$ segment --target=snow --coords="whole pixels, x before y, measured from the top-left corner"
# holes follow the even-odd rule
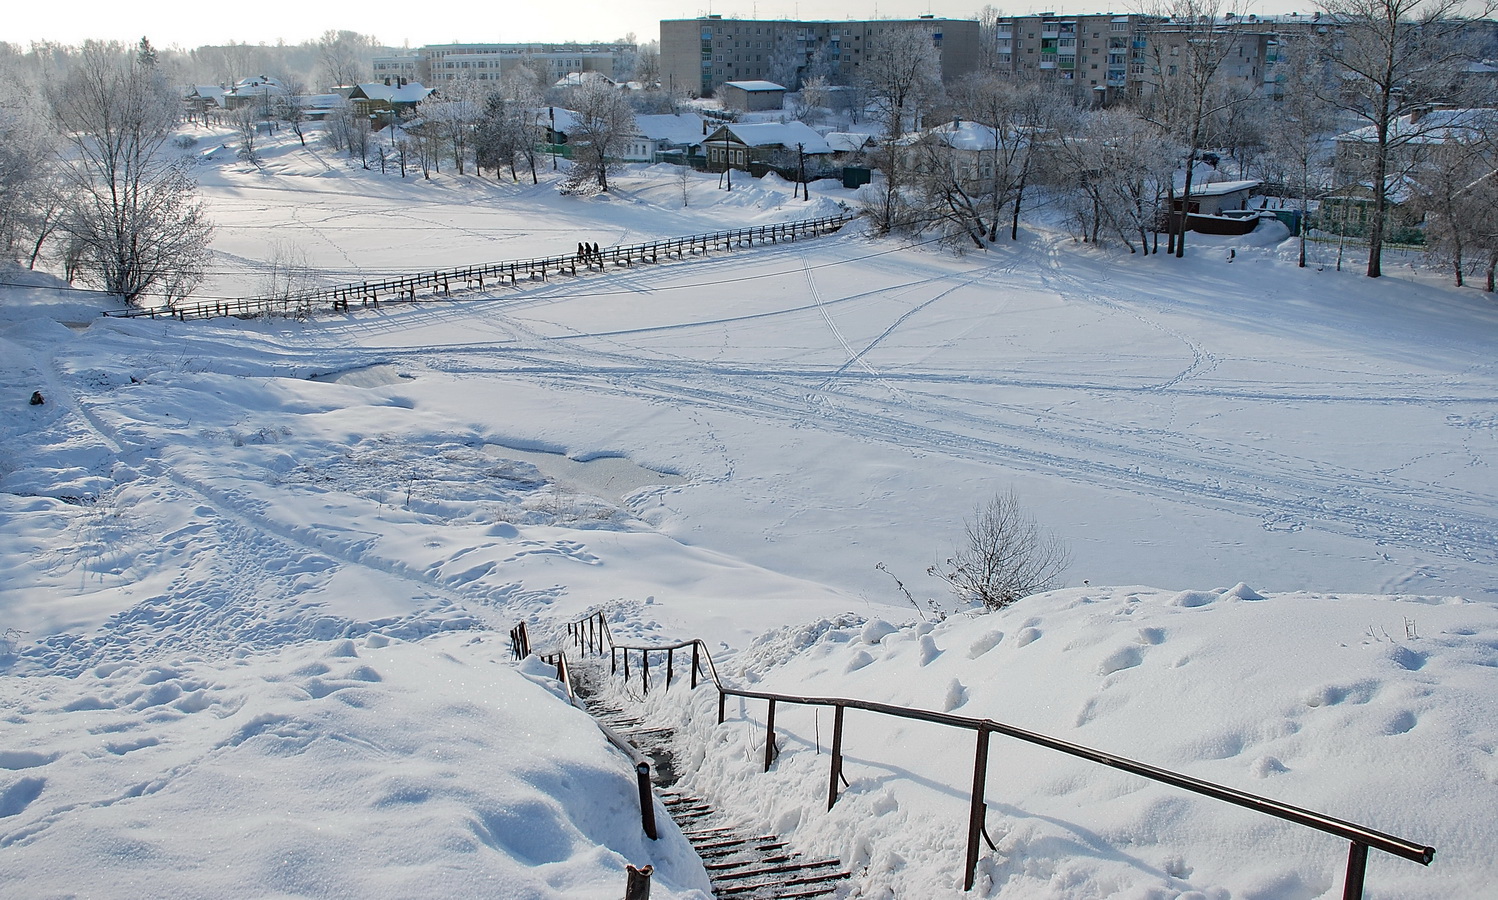
[[[561,622],[603,608],[620,639],[703,637],[731,682],[992,717],[1435,845],[1433,867],[1371,854],[1369,898],[1481,896],[1498,874],[1491,856],[1498,802],[1498,517],[1498,375],[1490,353],[1498,312],[1484,293],[1454,289],[1390,256],[1378,282],[1320,263],[1298,270],[1293,242],[1194,236],[1187,260],[1087,248],[1048,228],[967,256],[870,239],[854,224],[841,235],[305,320],[102,320],[107,300],[20,270],[0,278],[0,367],[10,397],[0,433],[0,878],[16,896],[619,896],[625,863],[656,865],[654,897],[705,898],[705,873],[673,826],[654,843],[641,836],[630,762],[561,697],[545,666],[510,662],[506,630],[526,619],[543,647]],[[601,198],[561,197],[548,167],[539,186],[441,174],[429,180],[363,170],[285,136],[269,137],[260,165],[224,159],[197,168],[217,229],[211,295],[253,294],[279,243],[290,242],[327,281],[541,255],[587,240],[611,244],[830,214],[853,195],[827,180],[803,203],[783,181],[689,174],[664,166],[629,166]],[[985,897],[1306,898],[1339,896],[1345,844],[1313,832],[995,737],[978,892]],[[711,691],[652,692],[648,715],[681,726],[689,784],[741,819],[852,865],[856,896],[959,896],[972,735],[848,715],[846,791],[825,811],[829,712],[780,711],[781,758],[762,774],[763,704],[733,702],[720,729]],[[974,505],[1009,487],[1072,551],[1066,587],[983,617],[961,609],[922,571],[951,552]]]
[[[831,152],[831,148],[823,137],[804,123],[797,121],[785,122],[732,123],[721,126],[714,134],[705,140],[709,142],[714,138],[721,140],[724,132],[731,134],[733,138],[746,146],[758,148],[765,147],[800,148],[807,154],[823,154]]]

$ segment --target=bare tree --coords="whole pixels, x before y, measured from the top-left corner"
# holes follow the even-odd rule
[[[1486,110],[1464,110],[1444,115],[1433,113],[1449,121],[1443,132],[1432,134],[1416,183],[1414,202],[1425,217],[1426,255],[1433,260],[1450,265],[1456,287],[1464,286],[1467,268],[1475,259],[1482,259],[1481,248],[1492,225],[1489,210],[1495,202],[1494,173],[1498,166],[1498,115]]]
[[[321,58],[321,71],[326,87],[330,89],[359,83],[368,69],[366,61],[376,44],[374,37],[346,30],[327,30],[318,41]]]
[[[1372,186],[1373,208],[1368,227],[1369,253],[1366,276],[1379,278],[1392,190],[1391,169],[1398,147],[1418,139],[1421,130],[1410,117],[1433,104],[1458,102],[1462,86],[1459,76],[1471,59],[1472,50],[1465,38],[1470,16],[1479,19],[1494,12],[1491,1],[1479,9],[1465,0],[1322,0],[1321,6],[1331,19],[1323,50],[1340,75],[1322,94],[1327,102],[1364,124],[1369,134],[1366,176]]]
[[[1249,93],[1228,88],[1221,79],[1225,64],[1241,36],[1239,23],[1247,21],[1237,8],[1224,9],[1220,0],[1171,0],[1156,8],[1156,14],[1170,23],[1157,25],[1151,36],[1150,82],[1141,104],[1141,114],[1184,150],[1184,184],[1170,237],[1170,250],[1178,257],[1184,256],[1195,165],[1206,144],[1213,121],[1234,105],[1251,100]]]
[[[256,148],[259,129],[263,120],[260,114],[260,106],[256,103],[244,103],[230,112],[228,118],[240,140],[239,157],[250,163],[258,165],[259,161]]]
[[[423,122],[423,128],[432,130],[434,138],[445,145],[459,175],[465,173],[465,161],[470,151],[474,129],[480,119],[482,110],[477,87],[471,76],[457,80],[440,95],[434,94],[417,104],[417,117]]]
[[[1298,265],[1306,268],[1310,201],[1324,186],[1328,152],[1328,134],[1333,127],[1332,107],[1324,101],[1322,91],[1326,78],[1324,62],[1308,42],[1283,48],[1277,67],[1283,94],[1260,103],[1261,114],[1273,120],[1273,126],[1266,129],[1270,153],[1265,161],[1285,190],[1298,199],[1300,214]]]
[[[0,252],[8,256],[16,253],[25,244],[37,242],[31,257],[34,263],[40,245],[56,226],[58,191],[53,167],[54,153],[37,122],[22,110],[0,108]]]
[[[978,506],[970,519],[965,522],[965,539],[942,565],[929,567],[928,574],[943,580],[962,601],[980,604],[988,610],[1000,610],[1025,597],[1056,587],[1069,561],[1068,550],[1055,536],[1042,529],[1020,504],[1017,494],[1011,489]]]
[[[307,120],[307,88],[305,82],[297,79],[288,79],[284,85],[285,90],[278,99],[277,115],[288,124],[302,146],[306,146],[305,124]]]
[[[635,127],[633,113],[624,94],[613,85],[600,79],[588,81],[571,91],[571,103],[576,119],[573,131],[569,135],[569,143],[574,146],[573,166],[564,185],[564,191],[580,191],[595,185],[598,191],[608,192],[608,176],[619,146]]]
[[[185,297],[199,282],[208,258],[212,229],[184,163],[168,159],[162,151],[178,110],[175,93],[154,67],[112,45],[89,44],[79,62],[50,95],[55,119],[70,149],[65,170],[74,204],[67,228],[81,259],[85,275],[133,304],[149,292],[163,293],[168,302]]]
[[[878,161],[884,175],[884,186],[869,208],[876,232],[887,233],[902,225],[908,216],[905,196],[905,154],[900,141],[908,129],[918,127],[920,114],[927,103],[939,96],[941,89],[939,56],[930,33],[922,27],[889,27],[870,41],[860,74],[884,132]]]

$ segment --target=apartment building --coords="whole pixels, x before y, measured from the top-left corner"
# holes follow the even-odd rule
[[[561,44],[527,43],[501,44],[458,43],[425,46],[408,55],[377,57],[372,61],[375,80],[402,78],[435,86],[467,77],[480,82],[497,81],[522,64],[529,65],[551,84],[569,75],[596,72],[617,79],[637,49],[631,44]]]
[[[1017,77],[1051,79],[1071,88],[1079,99],[1107,102],[1121,97],[1147,94],[1174,73],[1189,42],[1200,36],[1201,25],[1181,25],[1159,17],[1132,14],[1059,15],[1046,12],[1038,15],[1000,18],[996,24],[992,57],[996,68]],[[1257,20],[1227,21],[1214,32],[1230,42],[1218,75],[1231,84],[1257,94],[1274,81],[1271,72],[1276,46],[1272,32],[1258,24]]]
[[[904,20],[822,21],[735,19],[714,15],[693,19],[661,20],[660,62],[663,87],[695,96],[712,96],[724,82],[766,80],[797,90],[803,78],[822,72],[835,83],[848,84],[855,80],[861,63],[877,44],[880,35],[896,29],[918,29],[930,35],[939,52],[943,80],[952,81],[977,69],[979,54],[979,23],[974,20],[943,19],[930,16]]]

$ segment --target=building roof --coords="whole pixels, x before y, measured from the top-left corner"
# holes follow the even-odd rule
[[[835,132],[827,134],[824,138],[833,152],[857,152],[866,149],[874,140],[873,136],[865,133]]]
[[[196,85],[187,96],[188,100],[195,98],[206,100],[211,100],[221,107],[225,105],[226,88],[216,85]]]
[[[576,129],[580,116],[574,111],[560,107],[542,107],[537,110],[539,121],[551,127],[557,132],[565,134]]]
[[[1400,117],[1389,131],[1390,142],[1397,143],[1439,144],[1451,141],[1469,141],[1478,139],[1498,126],[1498,109],[1480,108],[1435,109],[1421,114]],[[1336,141],[1354,143],[1373,143],[1377,140],[1376,130],[1372,125],[1337,135]]]
[[[376,101],[384,101],[393,104],[415,104],[427,98],[434,90],[416,82],[409,82],[404,85],[388,85],[380,82],[358,84],[349,96],[353,99],[363,98]]]
[[[636,132],[650,140],[661,140],[676,145],[686,146],[701,143],[704,137],[702,118],[692,114],[658,114],[654,115],[635,115]]]
[[[968,151],[983,151],[995,149],[998,145],[997,130],[993,127],[970,121],[960,120],[929,128],[925,133],[945,143],[954,149]]]
[[[1220,196],[1240,191],[1249,190],[1260,186],[1262,181],[1254,179],[1247,180],[1225,181],[1199,185],[1193,184],[1191,194],[1194,197]]]
[[[773,82],[762,80],[747,80],[743,81],[736,81],[724,82],[723,86],[736,88],[748,92],[765,92],[778,91],[785,92],[787,88]]]
[[[782,147],[795,150],[799,145],[807,154],[827,154],[833,151],[823,137],[804,123],[793,121],[785,123],[757,123],[749,124],[731,123],[720,126],[711,137],[722,140],[725,132],[738,142],[752,148]],[[703,143],[710,139],[704,138]]]

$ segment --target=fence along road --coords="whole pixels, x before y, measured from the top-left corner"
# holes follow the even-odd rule
[[[208,300],[156,308],[129,308],[104,312],[104,316],[128,318],[175,318],[181,320],[227,316],[304,315],[317,311],[346,312],[356,306],[378,306],[380,302],[412,302],[420,292],[450,297],[453,288],[482,290],[490,284],[515,285],[523,281],[545,281],[553,275],[576,276],[594,270],[605,273],[610,265],[617,267],[659,261],[661,256],[682,258],[725,250],[833,234],[857,216],[845,214],[833,216],[602,248],[595,254],[571,254],[500,262],[334,286],[285,296]]]

